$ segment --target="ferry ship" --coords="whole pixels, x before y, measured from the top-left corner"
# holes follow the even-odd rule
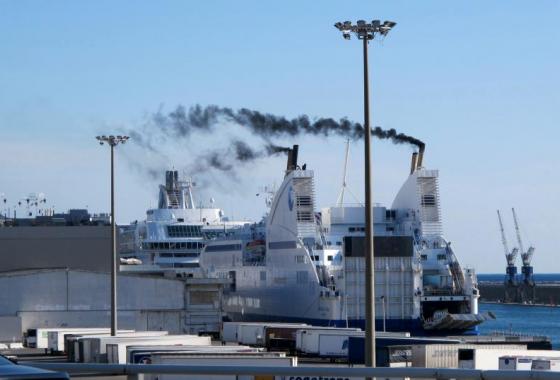
[[[364,207],[339,205],[315,211],[314,172],[297,164],[298,145],[289,152],[285,177],[270,203],[270,209],[261,222],[236,228],[230,236],[207,241],[200,257],[200,266],[205,276],[230,279],[230,286],[224,292],[224,310],[230,319],[236,321],[265,321],[306,322],[314,325],[364,327],[365,308]],[[470,332],[476,333],[476,326],[493,315],[478,313],[478,292],[475,272],[471,269],[463,269],[449,243],[443,238],[437,170],[422,168],[423,151],[414,154],[410,174],[402,186],[390,208],[378,205],[373,208],[374,225],[376,330],[407,331],[419,334],[444,334]]]
[[[120,249],[121,265],[121,270],[130,271],[170,270],[180,273],[195,273],[198,268],[199,255],[207,238],[216,238],[223,237],[232,229],[237,228],[247,223],[242,221],[230,221],[224,214],[223,210],[214,206],[214,200],[210,199],[210,207],[206,207],[201,204],[196,205],[193,193],[193,188],[196,184],[191,180],[184,180],[179,177],[178,171],[173,170],[165,172],[165,183],[159,186],[158,208],[147,210],[146,221],[137,221],[127,226],[120,226]]]

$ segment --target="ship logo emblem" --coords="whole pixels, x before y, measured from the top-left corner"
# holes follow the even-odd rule
[[[288,202],[289,210],[291,211],[293,210],[294,202],[294,191],[292,187],[290,187],[288,191]]]

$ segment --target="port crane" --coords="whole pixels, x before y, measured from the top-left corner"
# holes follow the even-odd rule
[[[506,276],[505,281],[506,285],[516,285],[517,268],[515,264],[519,251],[518,248],[514,248],[510,251],[508,246],[506,237],[501,216],[500,212],[501,211],[497,210],[498,219],[501,233],[502,243],[504,247],[504,250],[507,263],[506,272]]]
[[[512,208],[513,217],[516,233],[518,243],[523,265],[522,266],[523,282],[527,285],[534,286],[533,273],[533,267],[531,266],[531,262],[534,252],[535,248],[531,245],[525,252],[522,241],[520,230],[516,213],[514,208]]]

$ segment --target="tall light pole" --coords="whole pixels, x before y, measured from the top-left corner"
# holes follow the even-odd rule
[[[115,136],[111,135],[109,136],[101,135],[103,136],[95,136],[101,146],[106,143],[110,146],[111,182],[111,261],[111,336],[116,336],[117,328],[117,274],[118,262],[116,240],[116,225],[114,201],[114,148],[120,143],[124,144],[129,138],[129,136],[120,136],[122,135]]]
[[[345,39],[350,39],[353,32],[358,39],[363,41],[364,98],[364,133],[365,173],[365,251],[366,277],[365,281],[366,285],[365,346],[365,364],[369,367],[375,367],[375,324],[374,271],[373,219],[371,176],[371,134],[369,108],[369,89],[368,66],[368,41],[374,39],[376,35],[386,36],[397,23],[390,21],[384,21],[382,25],[379,20],[373,20],[370,24],[363,20],[360,20],[355,24],[349,21],[335,23],[335,27],[341,31]]]

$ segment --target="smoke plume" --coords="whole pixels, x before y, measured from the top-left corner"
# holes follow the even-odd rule
[[[360,123],[353,122],[345,118],[338,120],[330,118],[318,118],[311,120],[309,116],[302,115],[292,119],[243,108],[236,111],[230,108],[213,105],[203,107],[196,104],[187,110],[184,106],[179,106],[173,111],[165,115],[161,111],[154,115],[154,121],[157,128],[162,132],[170,137],[179,138],[187,137],[197,131],[211,132],[222,123],[234,123],[249,129],[254,135],[267,139],[277,137],[296,136],[305,134],[312,135],[338,135],[353,138],[359,138],[363,136],[364,128]],[[384,130],[378,126],[371,130],[372,135],[380,139],[387,139],[397,144],[409,144],[420,147],[425,144],[418,139],[403,133],[399,133],[394,129]]]
[[[294,137],[304,135],[329,136],[335,135],[356,139],[363,137],[364,131],[363,125],[344,118],[337,120],[330,118],[312,118],[304,114],[293,119],[243,108],[236,110],[215,105],[204,106],[195,105],[187,109],[181,105],[167,114],[161,110],[154,114],[147,126],[141,130],[129,131],[133,142],[161,157],[167,157],[161,147],[165,148],[163,141],[172,141],[188,145],[191,136],[196,133],[211,134],[220,129],[220,138],[225,138],[228,124],[240,126],[262,141],[258,144],[249,144],[238,139],[226,140],[226,147],[210,150],[191,158],[194,163],[188,170],[194,175],[211,168],[234,175],[236,163],[246,163],[269,156],[285,153],[290,148],[274,145],[271,141],[276,138]],[[379,127],[371,128],[372,136],[398,144],[408,144],[421,148],[425,145],[422,141],[392,129],[385,130]]]

